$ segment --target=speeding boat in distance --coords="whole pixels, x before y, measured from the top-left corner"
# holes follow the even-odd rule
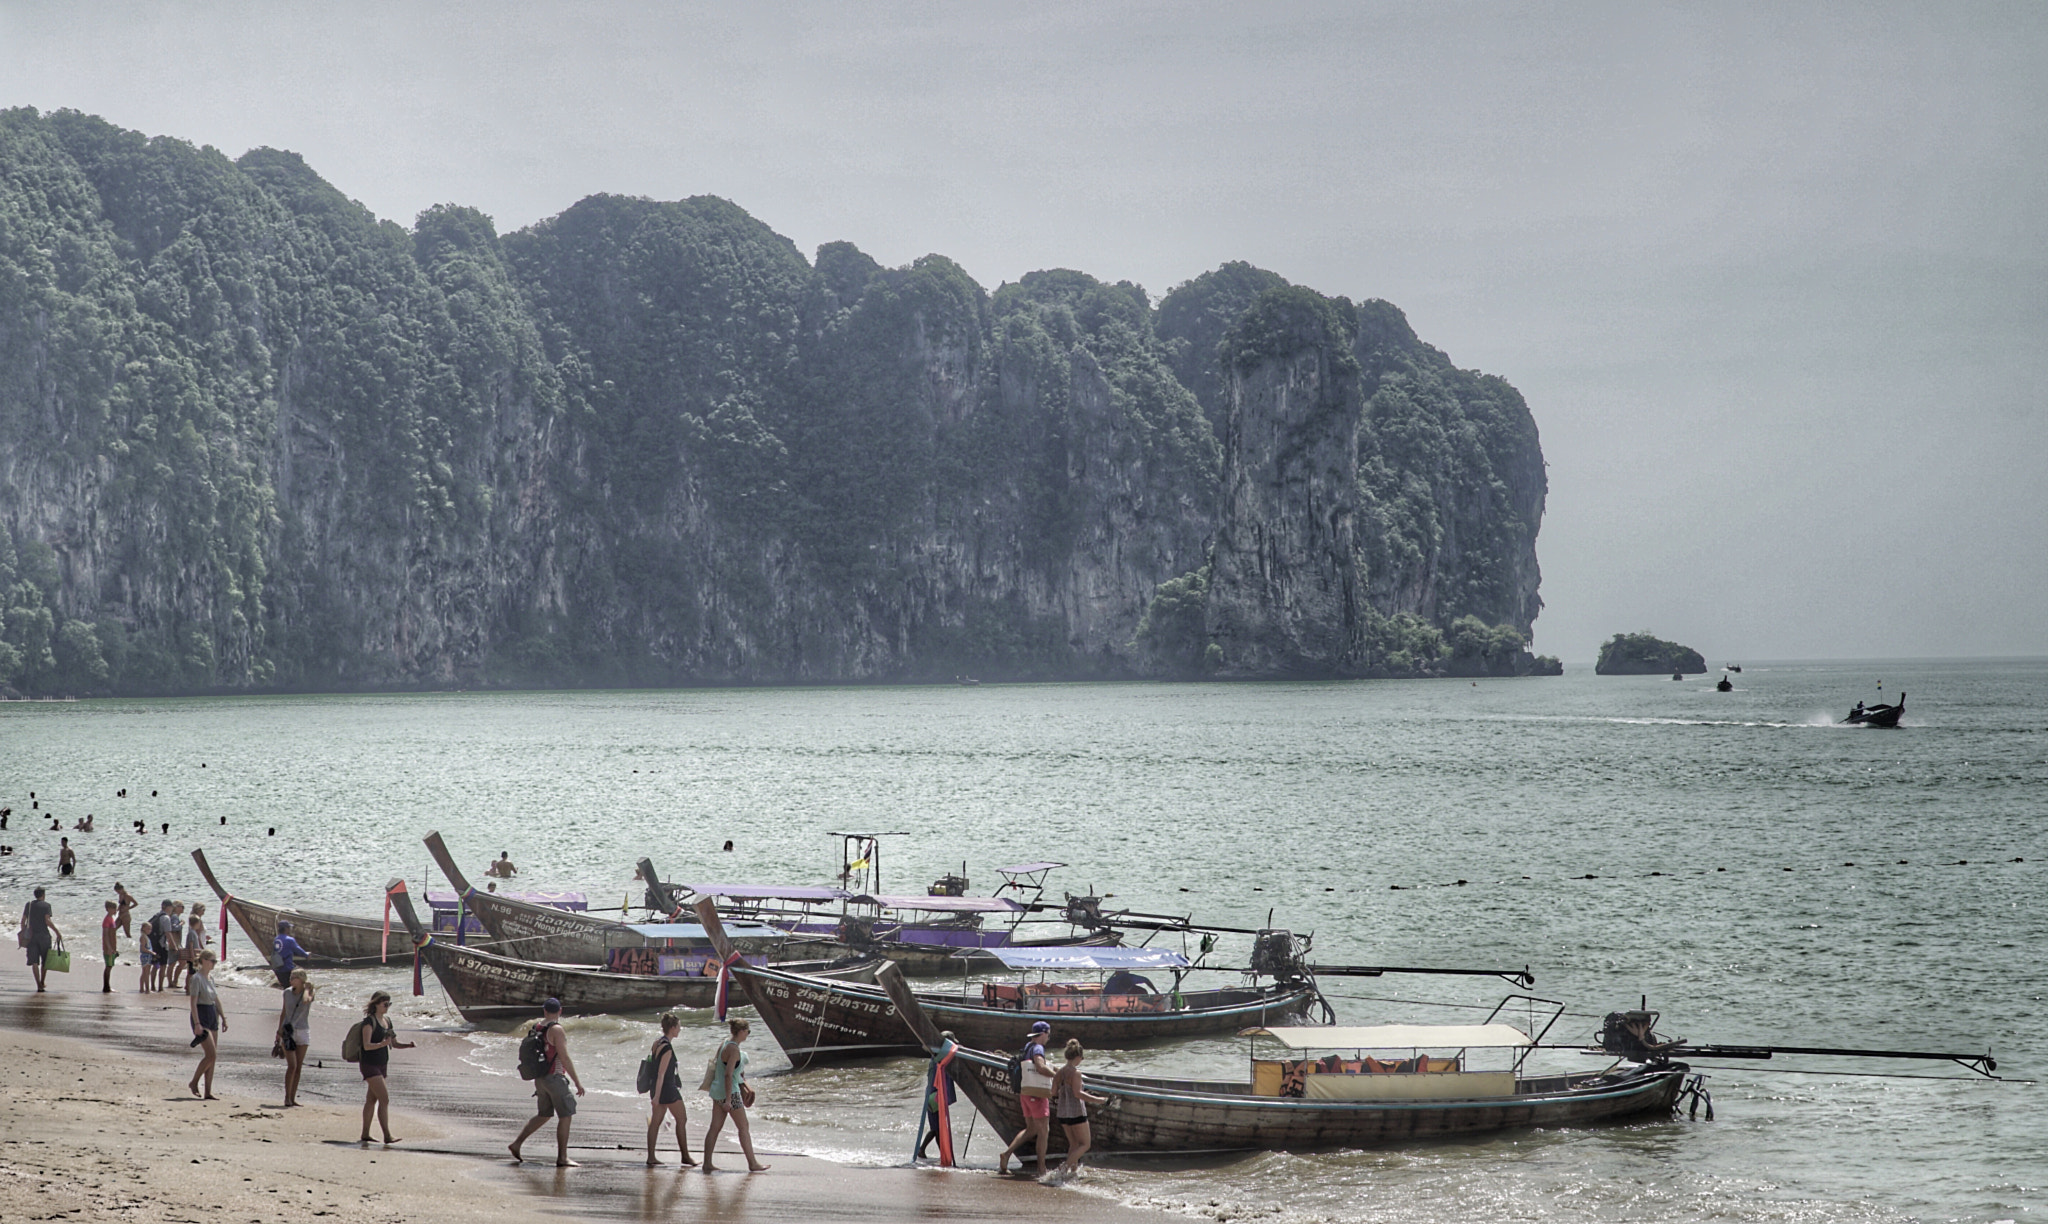
[[[1889,728],[1898,726],[1904,710],[1906,694],[1902,691],[1896,704],[1880,704],[1868,706],[1859,701],[1842,722],[1847,724]]]

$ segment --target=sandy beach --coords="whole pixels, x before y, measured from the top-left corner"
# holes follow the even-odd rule
[[[1082,1187],[1055,1190],[977,1170],[853,1167],[763,1150],[768,1173],[680,1171],[669,1131],[661,1167],[644,1166],[645,1105],[640,1098],[591,1093],[583,1099],[571,1140],[576,1169],[511,1164],[504,1146],[531,1110],[521,1081],[487,1075],[462,1060],[469,1048],[458,1033],[403,1031],[419,1048],[395,1052],[391,1074],[395,1147],[357,1145],[362,1083],[355,1067],[323,1052],[337,1046],[345,1015],[336,1007],[320,1011],[297,1109],[281,1109],[282,1064],[269,1057],[278,995],[219,973],[228,1020],[213,1102],[193,1098],[185,1087],[193,1066],[184,995],[138,994],[136,967],[116,967],[112,995],[98,992],[98,961],[82,957],[41,996],[16,952],[0,972],[0,1048],[10,1117],[0,1137],[0,1220],[274,1221],[318,1219],[343,1224],[430,1218],[453,1222],[556,1220],[872,1221],[1159,1220],[1158,1214],[1122,1208]],[[693,1152],[708,1116],[698,1099],[690,1102]],[[528,1153],[552,1157],[552,1128],[530,1139]],[[720,1157],[733,1170],[745,1168],[740,1153],[722,1141]],[[331,986],[345,989],[345,974],[327,974]]]

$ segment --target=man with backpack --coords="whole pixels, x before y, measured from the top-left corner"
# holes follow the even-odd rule
[[[164,900],[157,914],[153,915],[145,925],[144,939],[152,958],[143,972],[142,991],[161,991],[166,990],[169,958],[168,932],[178,925],[171,911],[175,902]]]
[[[999,1155],[999,1174],[1008,1174],[1010,1156],[1027,1142],[1035,1140],[1039,1174],[1044,1175],[1048,1166],[1049,1128],[1054,1072],[1046,1058],[1044,1042],[1050,1038],[1051,1026],[1046,1021],[1036,1021],[1031,1026],[1025,1045],[1011,1064],[1013,1084],[1018,1092],[1025,1127]]]
[[[516,1164],[523,1162],[522,1144],[550,1118],[557,1118],[558,1167],[577,1167],[568,1157],[571,1120],[577,1109],[576,1098],[586,1093],[568,1051],[568,1038],[561,1024],[562,1004],[552,996],[545,1001],[543,1018],[531,1028],[519,1047],[519,1070],[522,1078],[534,1081],[537,1112],[508,1147]]]

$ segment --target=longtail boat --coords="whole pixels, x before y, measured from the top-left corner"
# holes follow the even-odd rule
[[[615,946],[624,922],[525,902],[471,886],[437,832],[432,832],[423,840],[433,858],[460,898],[462,905],[490,932],[496,950],[520,959],[591,966],[606,964],[608,948]]]
[[[1108,1100],[1089,1109],[1093,1151],[1162,1154],[1254,1150],[1307,1150],[1379,1146],[1525,1127],[1577,1126],[1669,1113],[1689,1098],[1693,1118],[1703,1103],[1710,1123],[1715,1115],[1703,1076],[1675,1058],[1764,1059],[1783,1054],[1948,1061],[1992,1079],[1997,1060],[1985,1055],[1803,1047],[1699,1045],[1656,1037],[1657,1012],[1610,1012],[1593,1047],[1540,1045],[1564,1005],[1511,995],[1480,1025],[1307,1026],[1251,1030],[1250,1073],[1245,1080],[1202,1080],[1083,1074],[1084,1089]],[[1006,1143],[1024,1129],[1021,1105],[1010,1085],[1008,1056],[964,1047],[946,1036],[903,978],[884,968],[877,980],[934,1059]],[[1531,1075],[1524,1071],[1529,1052],[1540,1048],[1606,1056],[1607,1067],[1573,1074]],[[1556,1012],[1535,1036],[1496,1019],[1513,1000],[1550,1004]],[[1049,1146],[1064,1150],[1064,1135],[1055,1134]],[[1262,1038],[1278,1047],[1261,1051]]]
[[[1108,1100],[1089,1109],[1093,1150],[1105,1153],[1190,1153],[1248,1150],[1309,1150],[1374,1146],[1529,1126],[1577,1125],[1672,1109],[1688,1085],[1688,1067],[1615,1061],[1608,1069],[1574,1075],[1524,1077],[1519,1069],[1535,1039],[1508,1024],[1487,1025],[1253,1028],[1244,1036],[1272,1039],[1281,1047],[1276,1058],[1253,1055],[1249,1080],[1211,1081],[1084,1074],[1084,1088]],[[947,1061],[955,1084],[1006,1143],[1024,1129],[1020,1098],[1010,1087],[1008,1057],[942,1039],[938,1020],[900,979],[884,973],[879,981],[936,1057]],[[1509,1051],[1505,1069],[1470,1070],[1475,1053]],[[1314,1050],[1349,1051],[1312,1059],[1300,1056]],[[1051,1136],[1051,1150],[1064,1151],[1064,1133]],[[1367,1050],[1394,1056],[1378,1060]]]
[[[264,903],[231,894],[216,878],[202,850],[196,849],[191,853],[201,875],[267,963],[281,919],[291,921],[295,940],[307,951],[296,963],[313,968],[358,967],[376,964],[387,958],[386,926],[379,919],[345,916]],[[405,941],[401,938],[394,947],[401,959],[405,954]]]
[[[1897,703],[1866,706],[1860,701],[1842,721],[1846,724],[1885,728],[1898,727],[1904,711],[1906,695],[1902,692]]]
[[[920,1006],[965,1043],[996,1049],[1014,1044],[1034,1020],[1051,1023],[1053,1042],[1076,1037],[1089,1047],[1117,1048],[1161,1039],[1232,1033],[1249,1026],[1280,1024],[1306,1011],[1319,996],[1311,984],[1295,982],[1268,986],[1128,996],[1049,994],[1036,998],[1003,996],[1000,991],[981,987],[955,994],[920,994]],[[878,988],[791,972],[787,967],[735,964],[731,973],[796,1068],[837,1060],[927,1052],[888,996]],[[699,901],[696,913],[721,957],[730,958],[732,948],[713,902]],[[1167,964],[1179,954],[1161,950],[1096,948],[1066,950],[1074,955],[1144,953],[1147,966]],[[1054,949],[1032,949],[1039,959],[1054,956]]]
[[[566,1016],[657,1012],[672,1009],[699,1009],[715,1006],[719,977],[626,973],[575,965],[553,964],[506,956],[455,943],[449,936],[433,934],[422,927],[403,880],[392,880],[386,891],[407,932],[406,945],[435,975],[463,1018],[475,1024],[537,1017],[545,999],[558,998]],[[794,965],[822,980],[844,979],[871,981],[878,961],[840,962],[816,961]]]

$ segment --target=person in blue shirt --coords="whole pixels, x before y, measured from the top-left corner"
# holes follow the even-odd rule
[[[1110,974],[1105,984],[1104,993],[1130,995],[1159,993],[1156,986],[1147,978],[1125,969],[1119,969]]]
[[[292,924],[287,920],[280,920],[277,928],[278,932],[273,942],[272,967],[280,987],[289,987],[296,957],[310,954],[292,936]]]

